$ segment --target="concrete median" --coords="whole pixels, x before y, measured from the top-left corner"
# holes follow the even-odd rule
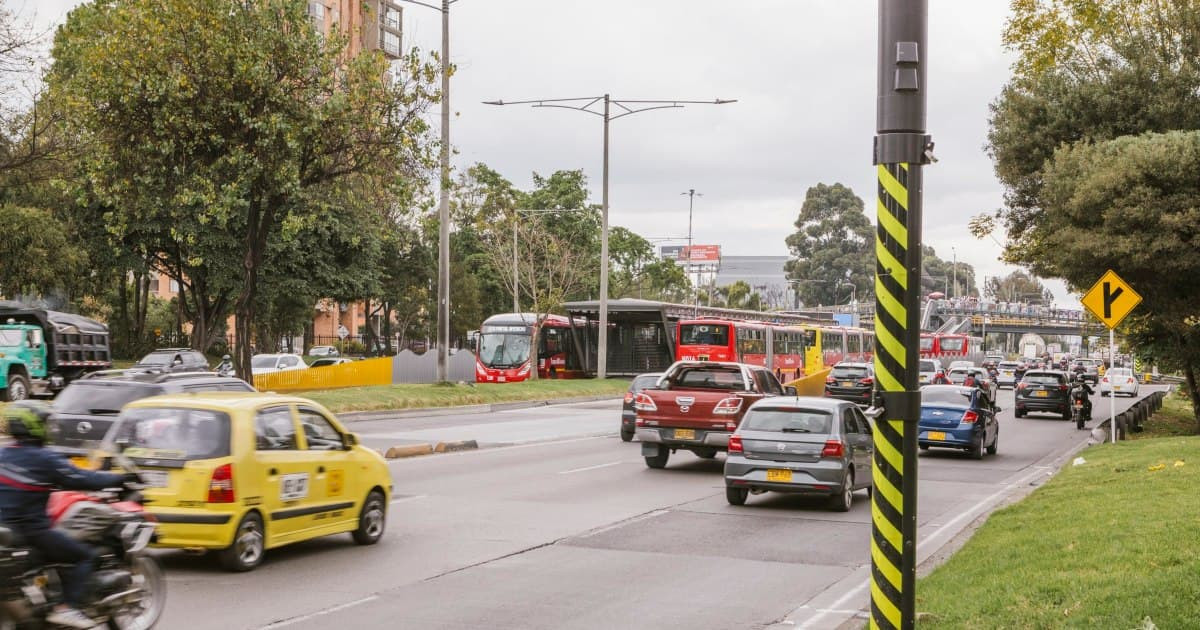
[[[426,455],[430,454],[434,452],[434,445],[425,443],[413,444],[394,446],[389,448],[385,454],[385,458],[392,459],[412,457]]]

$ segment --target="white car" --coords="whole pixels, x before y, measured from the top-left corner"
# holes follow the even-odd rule
[[[934,384],[945,383],[945,370],[940,359],[921,359],[919,362],[919,386]]]
[[[333,357],[339,356],[339,352],[334,346],[314,346],[309,349],[308,354],[310,356]]]
[[[1107,371],[1100,381],[1098,390],[1101,396],[1118,395],[1122,394],[1136,397],[1139,392],[1139,384],[1131,369],[1127,368],[1112,368]]]
[[[957,360],[952,362],[951,362],[948,369],[952,371],[956,369],[963,368],[968,368],[975,367],[975,365],[972,361],[966,360]]]
[[[1015,361],[1000,361],[997,365],[997,385],[1001,387],[1006,386],[1015,388],[1018,379],[1017,372],[1024,372],[1019,362]]]
[[[299,355],[293,354],[282,353],[280,354],[259,354],[252,357],[252,375],[268,374],[278,372],[294,370],[307,369],[307,365]]]

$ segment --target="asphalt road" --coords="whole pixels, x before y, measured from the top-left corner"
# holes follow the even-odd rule
[[[722,459],[701,460],[688,453],[676,454],[665,471],[645,468],[638,445],[617,439],[618,404],[606,402],[545,407],[488,414],[356,423],[352,427],[371,442],[406,438],[477,439],[485,443],[537,442],[390,462],[396,485],[386,538],[374,547],[357,547],[345,536],[307,542],[270,552],[264,565],[248,575],[223,573],[213,558],[165,552],[170,592],[162,628],[463,628],[536,629],[837,627],[867,605],[869,503],[862,491],[848,514],[829,512],[820,501],[767,494],[751,497],[746,507],[730,507],[723,496]],[[1084,442],[1089,434],[1051,416],[1013,419],[1009,390],[1001,393],[1001,437],[998,455],[973,462],[964,453],[932,451],[920,455],[919,557],[926,557],[1017,488],[1039,483],[1051,473],[1053,460]],[[1097,414],[1107,409],[1107,400],[1096,398]],[[1132,401],[1119,399],[1118,413]]]

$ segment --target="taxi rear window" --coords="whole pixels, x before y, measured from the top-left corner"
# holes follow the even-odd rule
[[[125,455],[137,460],[155,460],[188,461],[218,458],[230,455],[230,417],[222,412],[200,409],[176,408],[134,408],[122,412],[113,433],[112,438]]]

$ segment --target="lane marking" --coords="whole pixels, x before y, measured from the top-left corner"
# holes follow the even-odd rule
[[[590,466],[560,471],[556,474],[571,474],[605,468],[619,465],[626,462],[622,461],[618,461]]]
[[[266,630],[294,625],[305,621],[360,605],[379,599],[379,595],[375,594],[366,597],[312,613],[278,621],[262,626],[260,626],[260,630]]]
[[[389,504],[394,505],[400,503],[422,499],[427,497],[427,495],[414,495],[405,497],[397,498],[390,501]]]

